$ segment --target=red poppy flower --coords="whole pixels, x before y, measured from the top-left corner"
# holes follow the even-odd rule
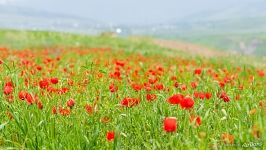
[[[224,92],[220,92],[222,93],[218,93],[218,97],[224,101],[225,102],[229,102],[230,101],[230,97]]]
[[[58,78],[51,78],[50,81],[52,84],[57,84],[58,82]]]
[[[38,110],[39,108],[40,110],[43,109],[43,105],[39,100],[37,103]]]
[[[196,75],[200,75],[202,73],[202,69],[200,68],[198,68],[194,70],[194,74]]]
[[[125,66],[125,62],[120,60],[116,60],[115,63],[117,66],[124,67]]]
[[[212,94],[208,92],[206,94],[205,92],[205,97],[206,99],[210,99],[212,96]]]
[[[6,82],[5,85],[5,86],[9,86],[14,87],[13,82],[11,80],[10,82]]]
[[[194,92],[194,96],[195,98],[204,99],[205,97],[205,93],[201,92]]]
[[[67,102],[67,106],[71,108],[75,105],[75,100],[73,99],[69,99]]]
[[[152,101],[156,99],[158,97],[154,94],[147,94],[146,97],[147,101],[151,102]]]
[[[50,83],[46,80],[41,80],[39,83],[40,88],[44,89],[48,88],[49,84]]]
[[[149,83],[152,84],[156,83],[158,80],[157,78],[149,78]]]
[[[166,132],[175,132],[177,128],[177,121],[175,117],[166,117],[163,122],[164,127],[163,127]]]
[[[26,103],[27,101],[28,105],[32,105],[34,101],[34,100],[33,96],[29,93],[27,93],[25,99],[26,97]]]
[[[184,99],[180,101],[180,106],[184,109],[190,109],[194,106],[194,102],[191,98],[187,97],[184,98]]]
[[[168,98],[168,103],[175,105],[180,103],[181,99],[182,101],[184,97],[182,94],[176,94]]]
[[[147,91],[151,91],[152,89],[151,85],[148,83],[144,83],[144,89]]]
[[[85,107],[85,109],[88,114],[92,114],[94,111],[93,105],[92,107],[90,104],[86,104]]]
[[[57,114],[57,109],[54,105],[52,108],[52,114]]]
[[[117,91],[118,89],[118,87],[116,85],[112,84],[109,86],[110,93],[111,91],[112,93]]]
[[[142,85],[140,84],[135,83],[131,84],[131,87],[136,91],[140,91],[142,89]]]
[[[164,85],[159,83],[154,85],[155,90],[163,90],[164,89]]]
[[[8,85],[9,86],[5,86],[4,89],[4,94],[7,95],[11,94],[13,91],[13,87]]]
[[[106,138],[109,142],[114,140],[115,136],[115,132],[113,131],[108,131],[106,134]]]
[[[127,107],[131,107],[136,105],[139,104],[140,100],[141,99],[135,98],[125,97],[127,98],[125,98],[121,101],[121,105]]]
[[[65,108],[59,108],[59,111],[62,116],[66,116],[70,115],[70,111],[71,112],[69,109]]]
[[[198,84],[197,82],[191,82],[191,86],[193,89],[197,88]]]
[[[24,100],[25,99],[27,94],[29,94],[25,91],[20,91],[18,97],[19,95],[19,99]]]

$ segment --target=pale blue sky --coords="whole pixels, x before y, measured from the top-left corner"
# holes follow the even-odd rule
[[[259,1],[261,0],[0,0],[0,5],[13,6],[27,8],[33,8],[37,10],[58,13],[69,15],[73,15],[82,17],[95,19],[100,21],[118,24],[136,24],[157,23],[172,20],[186,16],[192,14],[203,11],[210,10],[220,10],[224,8],[233,7],[240,4],[247,4],[250,2]]]

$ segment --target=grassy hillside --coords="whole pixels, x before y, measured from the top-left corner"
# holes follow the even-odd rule
[[[0,30],[0,47],[7,47],[11,49],[32,49],[57,48],[74,48],[76,47],[81,48],[104,47],[108,47],[114,50],[124,50],[127,52],[136,52],[145,55],[153,54],[160,55],[165,55],[173,57],[177,56],[181,57],[190,58],[196,57],[182,51],[174,50],[167,48],[161,47],[152,43],[152,39],[148,37],[130,37],[126,38],[107,36],[91,36],[78,34],[64,33],[58,32],[36,31],[30,31],[4,30]],[[259,62],[257,57],[248,57],[237,55],[226,55],[219,59],[215,58],[208,58],[208,60],[228,64],[228,63],[235,64],[260,66],[261,67],[265,66],[264,62],[266,62],[266,58],[259,58]],[[192,42],[197,42],[201,44],[206,44],[198,40],[192,38]],[[204,57],[196,56],[200,61]],[[211,38],[209,39],[215,40],[215,38]],[[238,56],[238,59],[233,59]]]
[[[0,149],[112,149],[116,150],[125,149],[182,149],[186,150],[197,149],[227,149],[233,146],[237,148],[250,147],[256,144],[257,148],[265,148],[266,131],[265,126],[266,122],[265,81],[265,64],[253,58],[241,57],[239,55],[208,58],[200,56],[191,56],[175,49],[168,49],[152,44],[151,39],[137,37],[121,38],[106,36],[88,36],[63,33],[20,31],[0,31],[0,38],[0,121]]]
[[[227,52],[236,52],[242,54],[251,55],[262,56],[266,57],[266,33],[262,32],[263,33],[235,33],[229,34],[231,33],[221,34],[216,34],[194,35],[183,37],[180,38],[184,40],[193,43],[198,44],[219,50]]]

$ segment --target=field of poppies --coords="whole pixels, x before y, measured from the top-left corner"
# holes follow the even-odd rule
[[[26,38],[11,40],[12,36],[2,32],[0,40],[0,87],[1,91],[0,114],[0,148],[9,149],[142,149],[235,149],[245,148],[260,149],[266,148],[266,133],[266,87],[265,65],[253,65],[253,62],[241,63],[242,59],[193,57],[149,44],[140,42],[134,40],[128,41],[103,37],[91,37],[86,40],[77,36],[65,39],[54,32],[52,36],[45,33],[26,33]],[[61,38],[53,39],[54,34]],[[67,43],[72,39],[73,45]],[[48,44],[40,42],[48,40]]]

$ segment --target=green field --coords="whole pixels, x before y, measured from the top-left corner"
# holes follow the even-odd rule
[[[186,150],[199,149],[240,149],[244,148],[257,149],[266,149],[266,116],[265,59],[253,56],[228,55],[221,57],[206,58],[201,56],[191,56],[182,51],[163,48],[153,44],[151,38],[135,37],[124,38],[107,36],[93,36],[51,32],[0,30],[0,87],[1,91],[0,114],[0,149],[139,149],[182,149]],[[169,117],[175,121],[166,122]]]

